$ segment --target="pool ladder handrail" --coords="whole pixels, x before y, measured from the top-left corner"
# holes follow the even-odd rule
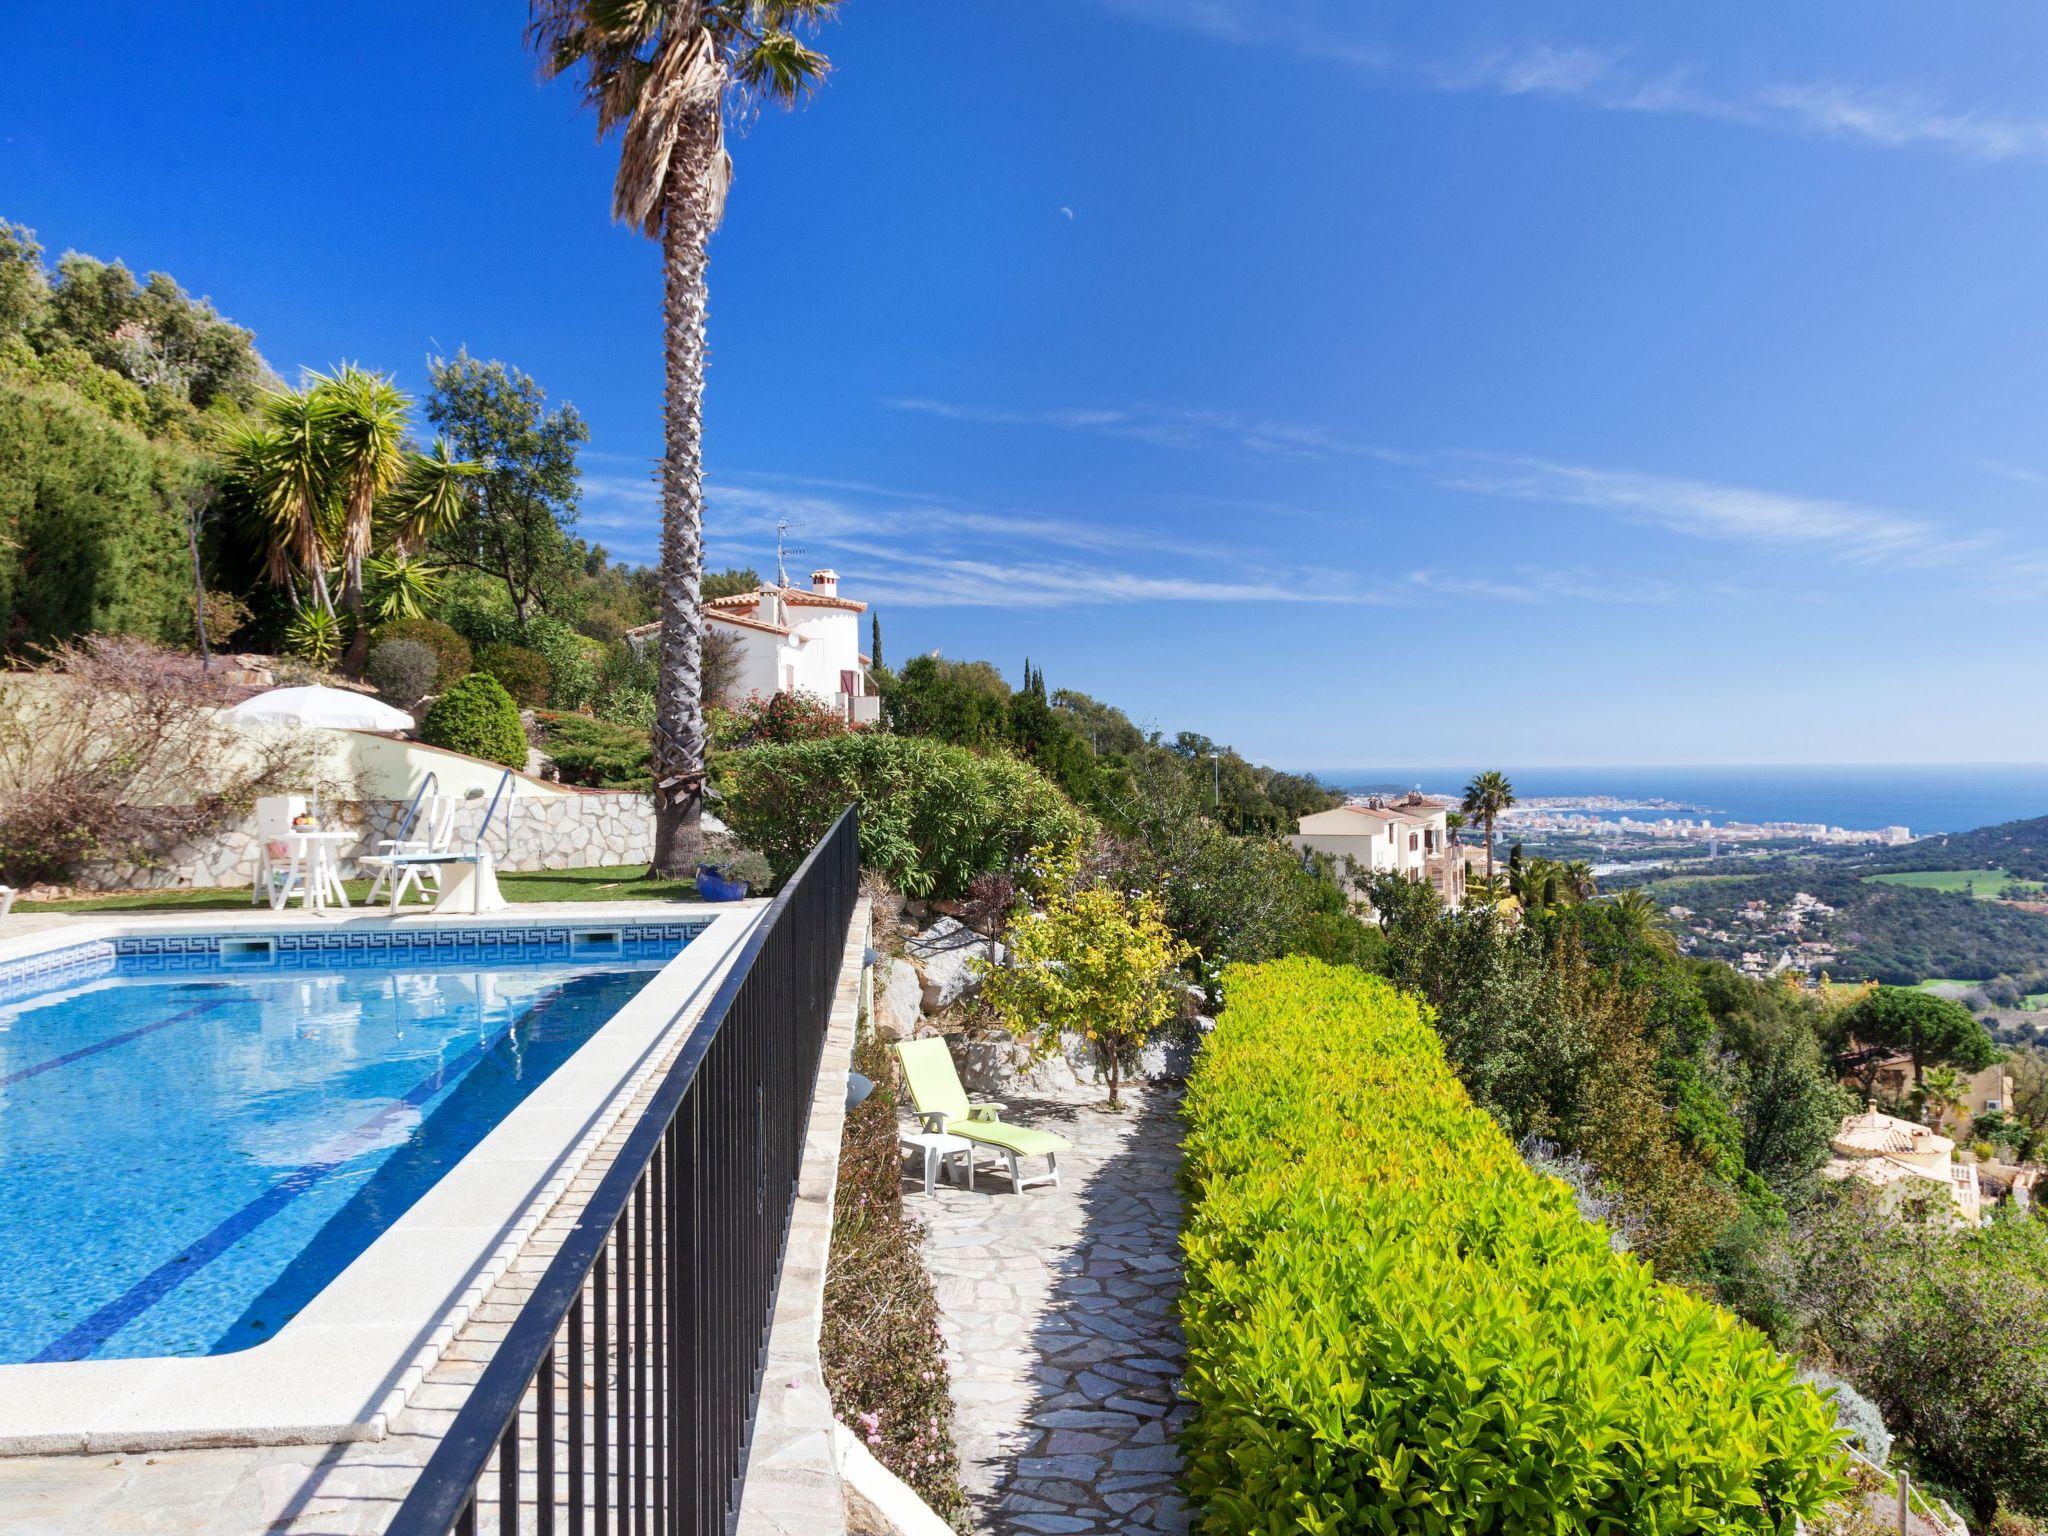
[[[514,771],[508,767],[503,772],[489,805],[472,842],[472,854],[480,857],[484,850],[484,839],[494,819],[501,800],[512,785]],[[509,837],[510,810],[508,803],[507,816],[506,850],[509,854]]]
[[[421,807],[427,795],[438,784],[437,775],[433,770],[429,770],[412,797],[391,841],[394,847],[401,846],[410,839],[411,834],[418,821]]]

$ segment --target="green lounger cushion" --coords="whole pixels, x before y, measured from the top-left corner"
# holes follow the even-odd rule
[[[1052,1133],[1011,1125],[996,1119],[972,1119],[969,1099],[960,1081],[948,1047],[943,1039],[932,1037],[894,1044],[919,1117],[943,1113],[947,1132],[1024,1155],[1050,1155],[1067,1149],[1067,1142]]]
[[[1031,1128],[1012,1125],[999,1121],[966,1119],[957,1121],[947,1119],[945,1130],[951,1134],[1027,1156],[1052,1155],[1067,1149],[1067,1143],[1055,1134]]]

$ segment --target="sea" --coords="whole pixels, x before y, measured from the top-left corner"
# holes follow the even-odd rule
[[[1611,796],[1621,800],[1670,802],[1690,808],[1671,815],[1704,815],[1713,820],[1819,822],[1849,830],[1907,826],[1916,837],[2048,815],[2048,764],[2020,765],[1585,767],[1503,768],[1519,797]],[[1456,796],[1479,769],[1472,766],[1349,770],[1318,772],[1321,781],[1352,793],[1418,788],[1426,792]],[[1600,813],[1648,818],[1661,813],[1639,811]]]

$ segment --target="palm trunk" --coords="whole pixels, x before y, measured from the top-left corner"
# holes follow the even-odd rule
[[[1485,817],[1486,840],[1486,876],[1490,892],[1494,877],[1494,818],[1490,815]]]
[[[710,191],[715,156],[719,153],[717,106],[714,101],[685,118],[672,153],[664,197],[663,236],[665,268],[666,386],[659,672],[653,744],[656,820],[652,876],[679,879],[690,874],[700,849],[706,746],[701,697],[702,637],[700,599],[703,500],[701,430],[705,361],[708,241],[713,225]]]
[[[351,616],[352,633],[343,664],[345,674],[352,678],[361,678],[366,664],[369,636],[364,619],[364,598],[362,586],[362,566],[359,558],[351,558],[345,566],[342,599],[343,605]]]

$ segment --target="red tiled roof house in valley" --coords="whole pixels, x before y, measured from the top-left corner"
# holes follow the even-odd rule
[[[871,724],[879,718],[879,701],[868,673],[869,658],[859,652],[859,622],[868,605],[839,595],[837,571],[822,569],[812,572],[810,588],[770,584],[705,602],[701,607],[707,628],[731,635],[738,641],[738,669],[732,692],[737,696],[803,692],[826,702],[852,724]],[[659,623],[628,630],[627,639],[638,648],[659,645]]]
[[[1395,800],[1375,798],[1299,818],[1297,833],[1287,840],[1298,851],[1328,854],[1340,862],[1350,857],[1360,877],[1371,873],[1390,872],[1430,883],[1447,905],[1458,906],[1464,897],[1464,861],[1449,841],[1446,808],[1418,794]]]

